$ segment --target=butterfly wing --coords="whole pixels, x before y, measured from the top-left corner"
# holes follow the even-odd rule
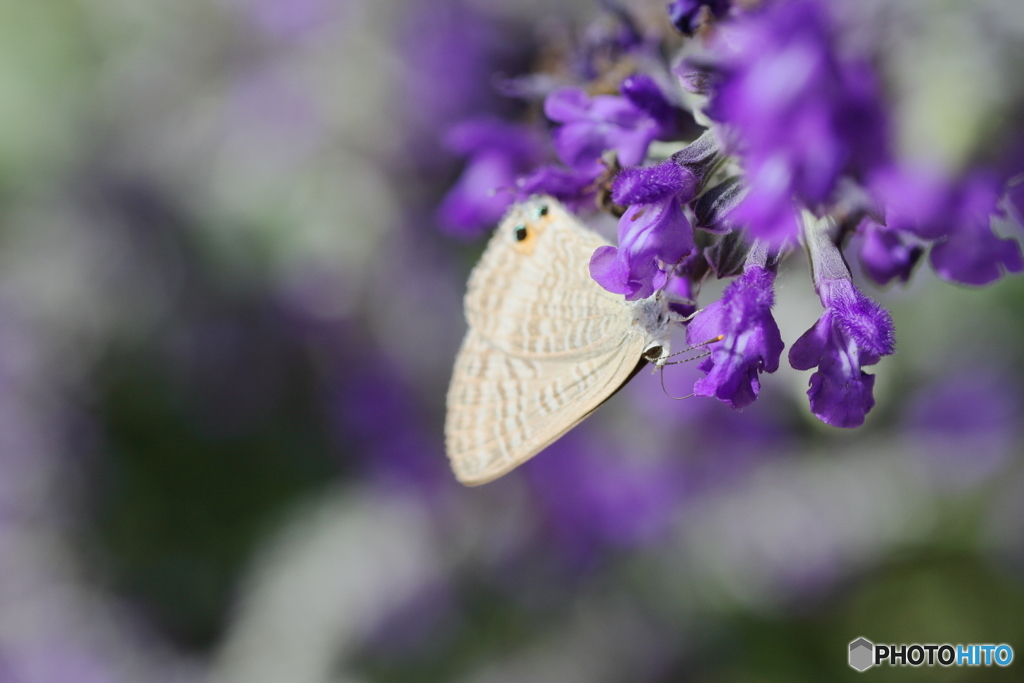
[[[596,249],[609,243],[582,224],[554,199],[533,199],[513,209],[496,231],[470,276],[464,303],[469,326],[483,335],[498,350],[518,357],[551,360],[558,358],[575,359],[605,353],[620,344],[624,326],[632,325],[633,315],[621,296],[606,291],[591,278],[589,271],[590,258]],[[527,228],[526,240],[517,240],[516,228]],[[546,207],[546,215],[538,215],[539,207]]]
[[[446,439],[448,455],[458,480],[471,486],[488,482],[517,467],[570,430],[623,385],[636,372],[647,341],[646,333],[635,323],[632,310],[622,299],[603,290],[589,275],[589,259],[595,248],[606,243],[551,200],[535,200],[516,208],[499,228],[471,276],[465,302],[470,327],[457,356],[448,396]],[[525,224],[531,231],[526,249],[520,249],[515,229]],[[549,209],[542,223],[535,213],[540,201]]]
[[[519,358],[498,350],[472,328],[465,338],[457,358],[448,397],[446,428],[446,446],[452,467],[459,481],[468,485],[483,484],[505,474],[532,457],[563,435],[586,417],[625,383],[638,368],[645,341],[637,335],[627,339],[616,351],[576,361],[569,360],[547,361]]]

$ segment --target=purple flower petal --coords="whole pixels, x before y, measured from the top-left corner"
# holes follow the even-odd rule
[[[870,180],[870,190],[884,209],[886,226],[891,230],[898,230],[912,233],[924,239],[938,239],[948,232],[949,213],[947,209],[949,202],[949,192],[948,181],[933,169],[897,167],[888,166],[877,171]]]
[[[773,285],[775,274],[759,265],[749,265],[741,275],[727,287],[721,299],[697,314],[687,327],[687,342],[692,345],[707,343],[721,335],[723,339],[709,345],[711,355],[698,366],[708,375],[694,384],[694,394],[702,396],[714,396],[724,403],[738,409],[750,405],[757,397],[760,389],[759,372],[776,372],[784,345],[777,325],[770,311],[774,302]]]
[[[713,85],[717,85],[718,70],[714,64],[697,55],[692,55],[685,58],[673,69],[673,73],[678,77],[683,88],[691,93],[705,95],[709,93]]]
[[[544,113],[550,120],[562,123],[569,123],[587,118],[589,108],[591,104],[590,99],[586,92],[579,88],[566,87],[558,89],[547,96],[544,102]]]
[[[730,212],[724,216],[728,221],[744,227],[752,239],[760,239],[775,247],[794,241],[799,233],[799,225],[792,197],[790,167],[782,157],[776,157],[749,170],[745,194]]]
[[[894,333],[891,319],[887,311],[878,304],[864,295],[847,278],[837,280],[827,280],[819,284],[819,292],[823,304],[834,311],[834,322],[846,336],[853,340],[861,352],[861,365],[873,364],[883,355],[891,355],[894,351]],[[875,359],[867,362],[868,357]]]
[[[648,205],[634,205],[620,218],[618,232],[618,247],[601,247],[593,255],[590,266],[591,276],[608,291],[626,295],[627,300],[637,300],[649,297],[664,284],[666,276],[661,264],[674,265],[694,249],[692,229],[677,198],[672,196],[660,203]]]
[[[811,257],[815,286],[825,310],[815,325],[797,340],[790,349],[789,360],[792,367],[798,370],[818,369],[811,377],[808,393],[813,414],[827,424],[846,428],[859,426],[875,403],[872,393],[874,378],[863,371],[861,367],[877,363],[882,356],[894,353],[894,330],[890,316],[880,305],[864,296],[853,284],[841,253],[829,235],[829,221],[806,214],[803,220],[805,243]]]
[[[832,353],[822,358],[818,365],[818,371],[812,375],[808,394],[812,413],[825,423],[835,427],[852,428],[862,425],[867,413],[874,407],[873,388],[875,376],[862,371],[856,365],[854,349],[848,348],[844,349],[836,345]]]
[[[462,175],[445,197],[438,208],[438,216],[445,233],[466,237],[474,237],[495,224],[503,215],[513,200],[511,188],[517,170],[508,158],[500,153],[487,152],[476,156],[466,167]]]
[[[991,228],[991,216],[998,212],[995,180],[981,176],[974,176],[968,180],[958,198],[960,221],[950,232],[947,237],[932,248],[930,258],[933,268],[944,279],[974,285],[984,285],[999,279],[1004,272],[1021,272],[1024,268],[1020,245],[1013,239],[1004,239],[997,236]]]
[[[661,126],[655,118],[625,97],[605,95],[599,95],[592,98],[579,88],[562,88],[549,95],[545,101],[545,113],[551,120],[564,124],[553,131],[553,142],[560,160],[575,170],[595,176],[602,170],[601,157],[606,150],[616,150],[621,165],[637,166],[644,160],[648,146],[661,133]]]
[[[790,349],[789,360],[792,367],[798,370],[818,369],[811,377],[808,393],[813,414],[827,424],[847,428],[859,426],[874,404],[872,392],[874,377],[864,372],[861,368],[878,362],[881,356],[894,353],[894,334],[891,319],[886,311],[858,291],[849,280],[841,279],[822,283],[819,292],[826,309],[815,325],[797,340]]]
[[[951,281],[974,285],[984,285],[996,281],[1006,272],[1018,273],[1024,270],[1024,261],[1019,243],[1013,239],[997,237],[987,225],[976,224],[964,227],[945,240],[935,245],[931,250],[930,259],[933,268],[943,278]]]
[[[678,195],[684,203],[692,199],[698,180],[695,174],[671,160],[654,166],[626,168],[617,175],[612,187],[612,200],[623,207],[637,204],[649,204],[662,201],[670,195]]]
[[[473,237],[490,228],[502,216],[514,197],[513,188],[516,176],[538,161],[541,156],[541,145],[533,131],[523,126],[508,123],[492,118],[484,117],[465,121],[451,128],[444,139],[445,146],[453,152],[469,157],[462,175],[443,200],[438,209],[438,219],[445,232],[465,237]]]
[[[651,77],[643,73],[636,73],[624,79],[620,85],[620,91],[624,97],[636,107],[649,115],[660,126],[659,135],[666,135],[672,131],[675,115],[673,105],[668,101],[660,88]]]
[[[592,190],[588,192],[588,188],[592,185],[594,179],[588,175],[582,174],[570,169],[553,165],[544,165],[527,174],[516,179],[515,184],[517,201],[522,201],[536,194],[546,194],[565,202],[573,203],[594,194]]]
[[[618,294],[629,295],[634,291],[629,285],[629,270],[624,260],[618,257],[619,250],[612,246],[602,246],[595,251],[591,258],[589,266],[591,277],[609,291]]]
[[[863,235],[859,255],[864,272],[876,283],[884,285],[896,278],[905,283],[923,252],[923,248],[918,245],[909,245],[904,237],[897,231],[887,229],[869,218],[865,218],[857,229]]]
[[[595,178],[602,170],[601,157],[604,151],[609,148],[606,131],[590,122],[583,121],[566,124],[552,131],[552,139],[560,161],[573,169],[587,174]]]

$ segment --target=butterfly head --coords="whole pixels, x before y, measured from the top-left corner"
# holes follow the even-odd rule
[[[534,252],[538,240],[552,222],[557,219],[556,213],[557,209],[549,198],[540,197],[516,206],[512,209],[502,222],[500,229],[518,253],[530,255]]]

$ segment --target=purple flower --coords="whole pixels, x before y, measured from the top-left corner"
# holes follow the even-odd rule
[[[997,206],[998,198],[994,183],[977,176],[968,180],[956,197],[958,224],[950,229],[946,236],[933,246],[930,253],[930,260],[933,268],[944,279],[974,285],[984,285],[999,279],[1004,271],[1017,272],[1024,270],[1024,260],[1019,243],[1013,239],[1003,239],[996,235],[991,228],[991,217],[999,212]]]
[[[591,97],[580,88],[561,88],[546,98],[544,108],[547,118],[562,124],[553,131],[553,140],[556,152],[563,163],[577,171],[595,177],[604,169],[600,159],[606,150],[614,150],[623,166],[639,165],[644,159],[650,142],[667,132],[670,124],[667,114],[672,112],[671,107],[647,76],[638,75],[624,81],[622,88],[624,96],[600,95]]]
[[[721,299],[699,312],[687,327],[687,343],[694,346],[723,338],[708,345],[711,355],[699,365],[699,369],[708,375],[694,383],[694,394],[701,396],[712,396],[736,409],[749,405],[757,398],[760,388],[758,375],[762,372],[775,372],[779,366],[779,359],[784,346],[778,327],[771,313],[774,301],[773,288],[775,273],[765,267],[766,250],[762,247],[753,251],[743,273],[726,288]]]
[[[814,0],[769,3],[762,11],[754,12],[728,26],[723,24],[714,45],[713,94],[706,113],[726,125],[734,137],[734,146],[742,159],[749,191],[732,214],[735,222],[747,224],[750,235],[775,245],[797,236],[800,226],[793,204],[794,198],[811,205],[828,200],[842,174],[861,176],[886,159],[887,141],[886,122],[873,72],[866,61],[842,60],[835,54],[836,34],[825,6]]]
[[[665,283],[666,272],[662,264],[673,266],[690,253],[694,247],[692,228],[682,206],[693,197],[698,181],[695,174],[672,159],[656,166],[624,169],[613,183],[612,198],[617,204],[630,206],[618,222],[618,247],[605,246],[595,250],[590,263],[591,276],[608,291],[625,295],[628,301],[646,298]]]
[[[987,174],[976,172],[955,183],[932,169],[888,167],[875,174],[871,182],[872,192],[885,208],[886,228],[890,241],[909,235],[934,242],[930,254],[931,267],[944,279],[974,285],[984,285],[999,279],[1004,272],[1022,272],[1024,265],[1020,247],[1016,240],[1001,238],[991,230],[991,216],[1001,214],[998,204],[998,182]]]
[[[566,204],[572,210],[578,212],[593,204],[592,200],[596,190],[593,178],[572,169],[552,164],[548,164],[539,167],[527,174],[516,179],[515,184],[515,197],[517,201],[524,201],[533,195],[542,194],[552,196]]]
[[[692,35],[699,27],[698,21],[701,15],[702,8],[707,7],[709,12],[716,17],[720,18],[726,15],[730,8],[730,0],[676,0],[668,5],[668,10],[671,21],[679,31],[687,35]]]
[[[451,481],[436,443],[421,427],[416,407],[393,369],[379,358],[373,358],[365,367],[354,371],[350,368],[340,368],[344,378],[332,387],[328,400],[338,443],[359,446],[352,451],[358,456],[358,466],[363,473],[381,485],[417,488],[425,493],[434,492]]]
[[[442,226],[447,232],[463,236],[474,236],[491,227],[500,219],[514,198],[513,191],[516,177],[538,161],[541,155],[541,143],[530,129],[487,117],[466,120],[450,130],[444,141],[447,149],[469,158],[462,175],[443,200],[437,212]]]
[[[828,220],[816,221],[808,215],[804,221],[805,238],[813,266],[815,286],[825,310],[815,325],[795,342],[789,352],[790,363],[796,370],[818,369],[811,377],[808,393],[813,414],[827,424],[839,427],[859,427],[874,404],[873,393],[874,376],[863,372],[862,367],[877,363],[883,355],[894,353],[894,331],[890,316],[881,306],[867,298],[853,284],[841,253],[828,236]]]
[[[949,183],[943,175],[928,167],[909,167],[890,165],[877,170],[869,180],[869,190],[879,205],[884,210],[885,224],[888,229],[911,233],[922,239],[933,240],[948,234],[948,221],[947,208],[949,192]]]
[[[666,98],[661,89],[649,75],[642,73],[636,73],[624,78],[620,85],[620,93],[635,106],[644,112],[655,121],[658,127],[658,137],[663,137],[671,134],[675,126],[676,110]]]
[[[412,3],[396,16],[396,43],[400,51],[396,56],[402,66],[395,71],[400,80],[404,106],[395,107],[395,114],[400,117],[404,163],[411,163],[428,176],[447,173],[450,160],[440,153],[438,132],[479,113],[499,111],[501,95],[490,86],[495,73],[514,73],[527,55],[510,38],[508,24],[462,0],[434,0],[430,2]],[[310,0],[292,3],[287,0],[275,0],[283,5],[300,4]],[[330,0],[329,6],[339,5],[338,0]],[[356,8],[361,4],[345,1]]]
[[[255,0],[248,9],[261,29],[272,36],[285,39],[301,37],[326,23],[337,10],[336,4],[321,0]]]
[[[588,560],[603,546],[626,548],[643,546],[662,539],[669,529],[684,487],[683,472],[677,459],[624,457],[629,449],[618,448],[585,429],[574,431],[551,446],[539,457],[530,461],[522,468],[549,518],[549,525],[558,537],[560,551]]]
[[[908,243],[908,237],[896,230],[890,230],[866,216],[858,227],[858,231],[862,236],[859,255],[864,272],[874,281],[881,285],[885,285],[895,278],[899,278],[901,282],[907,282],[913,269],[923,252],[923,246]]]
[[[955,487],[977,484],[1004,464],[1013,452],[1018,430],[1019,393],[1003,372],[985,368],[972,368],[947,376],[917,392],[905,412],[903,423],[909,451],[937,483]]]
[[[599,79],[607,70],[609,65],[621,62],[627,54],[632,58],[649,47],[631,13],[616,0],[608,1],[603,0],[597,4],[614,18],[610,22],[606,16],[589,23],[570,52],[568,70],[572,77],[581,81],[593,81]]]

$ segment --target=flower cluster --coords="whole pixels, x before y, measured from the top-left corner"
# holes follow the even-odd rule
[[[861,273],[876,283],[907,282],[924,255],[940,278],[979,286],[1024,269],[1020,245],[993,232],[992,217],[1020,217],[1024,183],[997,169],[937,170],[899,157],[893,137],[892,106],[876,70],[877,57],[825,0],[786,0],[736,4],[723,0],[677,0],[668,6],[669,19],[679,32],[661,37],[639,32],[624,10],[617,13],[623,29],[596,46],[583,40],[547,78],[531,77],[547,88],[519,88],[515,94],[535,100],[550,132],[550,147],[541,145],[524,124],[489,124],[500,139],[464,132],[482,124],[470,122],[452,132],[450,147],[467,157],[466,170],[442,206],[441,219],[451,228],[486,225],[511,203],[539,193],[558,197],[583,216],[604,210],[618,216],[618,244],[599,248],[590,259],[590,275],[603,287],[632,301],[660,295],[686,318],[688,342],[708,349],[693,394],[716,398],[737,410],[753,403],[760,392],[760,374],[776,372],[785,346],[772,314],[778,265],[802,246],[810,258],[815,289],[824,309],[815,325],[790,345],[788,360],[794,369],[811,371],[808,394],[812,414],[836,427],[858,427],[874,404],[874,377],[863,370],[894,351],[894,329],[889,314],[857,287],[843,251],[857,255]],[[718,301],[698,305],[701,283],[711,276],[733,279]],[[685,57],[674,65],[662,56],[689,42]]]
[[[708,76],[703,80],[711,95],[706,114],[721,125],[731,147],[741,159],[750,191],[735,210],[735,219],[746,226],[751,236],[779,244],[796,238],[799,231],[796,203],[816,207],[833,197],[841,176],[860,177],[885,161],[887,144],[885,119],[876,80],[866,60],[840,59],[833,49],[838,40],[824,4],[811,0],[793,0],[777,3],[723,26],[711,42],[712,61],[704,66]],[[696,67],[684,61],[683,72]]]

